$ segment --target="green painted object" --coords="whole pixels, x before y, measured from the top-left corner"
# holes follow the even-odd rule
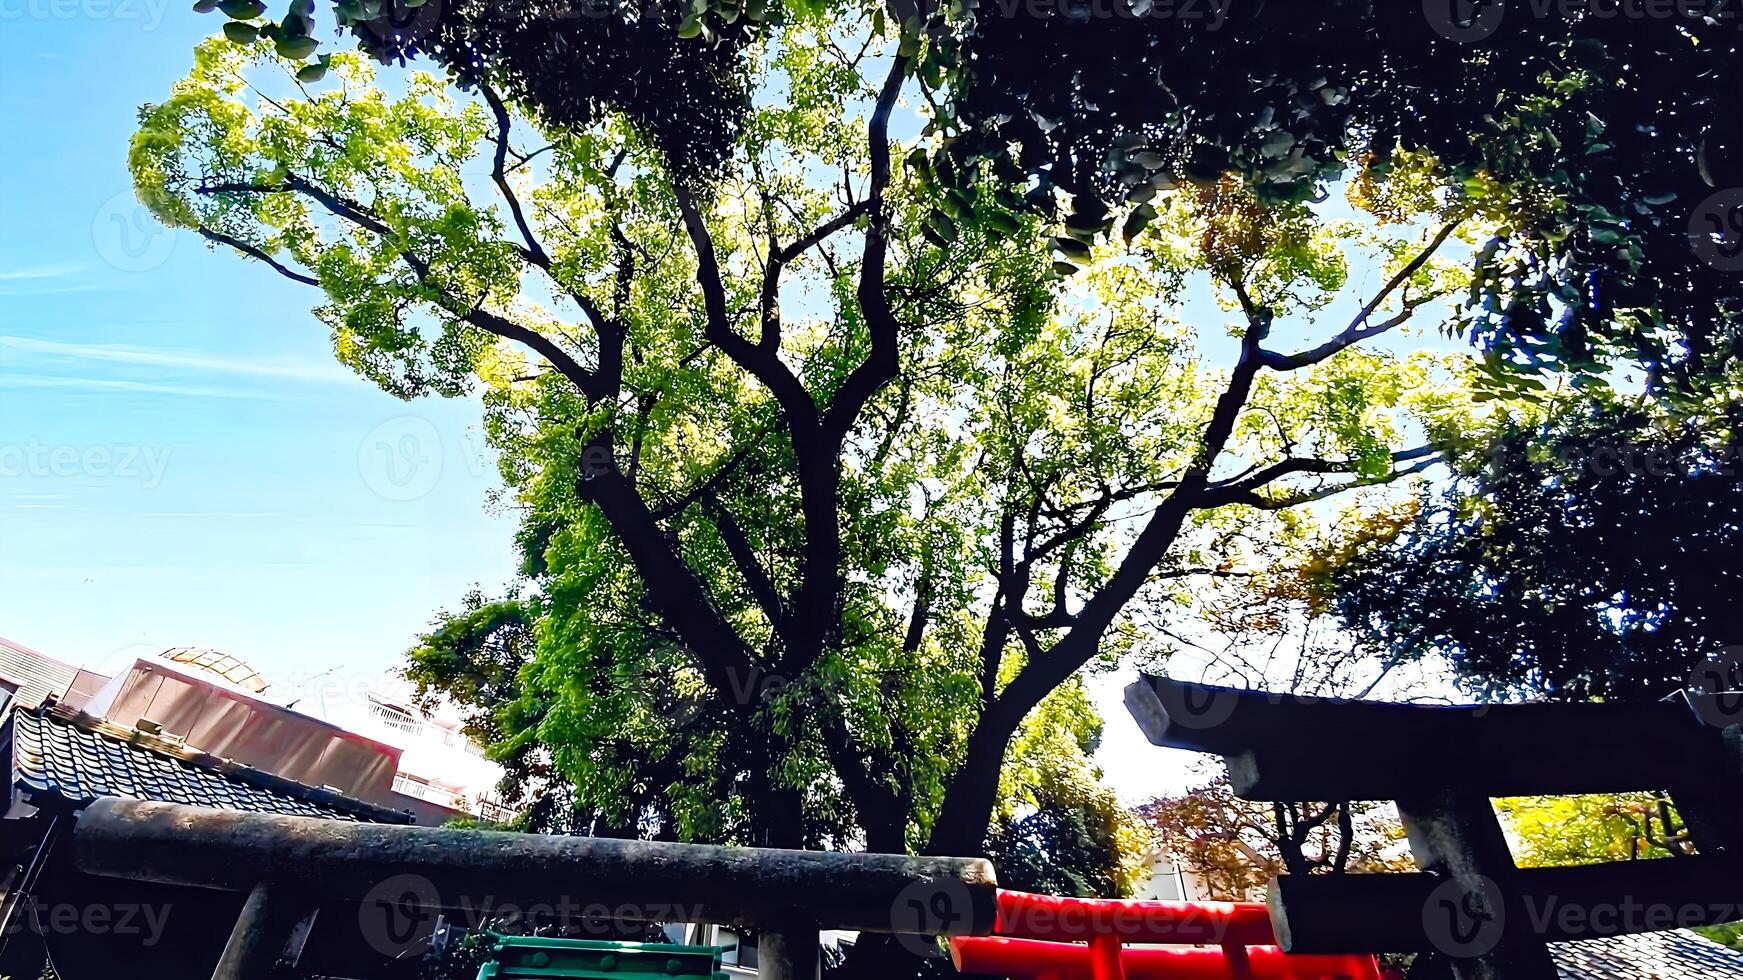
[[[720,947],[513,936],[502,936],[491,946],[491,958],[481,967],[477,980],[530,980],[534,978],[589,978],[601,980],[727,980],[727,975],[720,970],[722,951]]]

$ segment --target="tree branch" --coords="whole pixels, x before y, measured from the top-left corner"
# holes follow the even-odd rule
[[[1392,278],[1340,334],[1316,348],[1293,354],[1264,351],[1261,356],[1264,366],[1274,370],[1287,371],[1317,364],[1351,346],[1389,331],[1407,320],[1416,307],[1408,304],[1402,313],[1377,324],[1369,324],[1370,317],[1389,297],[1425,264],[1462,222],[1462,217],[1448,223],[1441,228],[1426,247],[1401,269]]]
[[[824,429],[839,440],[853,425],[872,395],[899,372],[898,325],[885,290],[888,241],[888,216],[885,210],[885,193],[890,176],[891,152],[888,131],[890,117],[904,81],[909,59],[900,55],[893,58],[868,123],[870,174],[868,194],[864,201],[869,217],[856,296],[870,336],[871,349],[864,361],[854,368],[838,390],[824,418]]]
[[[509,151],[510,114],[503,100],[489,85],[480,83],[479,89],[493,113],[497,124],[493,165],[491,177],[509,207],[513,219],[525,242],[524,254],[529,262],[547,270],[550,266],[550,259],[532,230],[519,201],[507,178],[506,163]]]
[[[1263,510],[1283,510],[1326,499],[1353,489],[1385,485],[1407,476],[1422,472],[1442,461],[1437,454],[1418,460],[1411,465],[1380,476],[1363,478],[1275,497],[1266,497],[1254,490],[1240,490],[1208,495],[1194,508],[1202,510],[1233,504],[1241,504]],[[1346,469],[1331,472],[1350,472]]]
[[[1065,516],[1079,509],[1089,508],[1084,517],[1064,524],[1057,533],[1040,542],[1024,556],[1027,562],[1039,561],[1058,548],[1082,539],[1093,530],[1113,504],[1133,500],[1146,495],[1177,487],[1180,481],[1167,480],[1123,488],[1119,490],[1105,490],[1098,499],[1061,506],[1053,512],[1059,516]]]
[[[922,544],[921,567],[916,585],[914,602],[902,648],[905,653],[912,654],[920,649],[929,620],[935,570],[935,558],[932,540],[928,537]]]
[[[213,242],[229,246],[268,265],[283,276],[294,281],[311,286],[320,286],[319,280],[286,267],[262,250],[244,241],[201,225],[196,229],[201,236]]]
[[[733,561],[755,600],[776,633],[781,634],[785,629],[786,617],[779,593],[752,547],[743,530],[716,495],[711,493],[702,500],[703,507],[724,542]]]
[[[758,448],[756,441],[752,439],[734,453],[721,466],[698,485],[675,500],[658,508],[653,512],[656,520],[662,521],[681,513],[707,496],[715,493],[744,461]]]
[[[613,344],[621,348],[623,330],[616,322],[607,318],[589,296],[558,279],[551,259],[534,232],[519,200],[507,178],[506,160],[510,152],[509,137],[511,118],[506,104],[490,86],[481,83],[479,87],[496,120],[497,128],[491,178],[510,209],[513,220],[525,243],[519,250],[524,260],[543,271],[554,284],[577,303],[601,338],[602,344]],[[602,364],[601,375],[608,379],[615,378],[616,370],[607,368]],[[523,157],[519,166],[532,157]]]
[[[729,696],[744,680],[756,676],[756,656],[708,597],[706,588],[680,556],[637,491],[615,466],[591,468],[577,486],[578,497],[597,505],[618,536],[642,580],[648,601],[696,655],[711,686],[737,707],[748,711],[756,707]],[[585,449],[586,454],[604,453],[610,459],[614,450],[609,432],[596,436]]]
[[[455,318],[498,336],[524,344],[541,355],[594,402],[611,395],[616,387],[606,384],[552,339],[504,317],[467,304],[452,296],[442,287],[429,264],[397,240],[398,236],[380,219],[363,206],[326,190],[294,173],[286,176],[283,185],[228,183],[202,185],[194,191],[199,194],[242,193],[264,194],[294,192],[314,200],[336,217],[343,218],[376,235],[392,247],[418,278],[419,283],[435,291],[440,298],[437,304]]]
[[[1245,503],[1257,506],[1265,503],[1265,498],[1258,496],[1257,491],[1286,476],[1301,474],[1330,475],[1356,473],[1354,462],[1304,457],[1289,457],[1241,478],[1211,484],[1207,489],[1198,510],[1233,503]],[[1432,446],[1424,445],[1393,453],[1391,457],[1394,463],[1428,460],[1438,461],[1438,451]]]
[[[851,223],[867,211],[866,202],[857,202],[785,248],[779,247],[770,230],[770,253],[765,265],[764,276],[759,302],[761,327],[760,346],[768,350],[778,349],[781,341],[781,321],[778,303],[780,278],[785,267],[809,250]]]
[[[697,256],[697,279],[704,296],[706,337],[736,364],[749,373],[770,392],[781,406],[797,441],[798,429],[814,426],[817,418],[816,404],[811,395],[774,350],[765,349],[739,335],[732,325],[723,281],[711,233],[689,189],[675,181],[674,191],[684,226]]]

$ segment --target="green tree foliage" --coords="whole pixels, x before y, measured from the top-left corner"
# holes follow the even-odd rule
[[[988,833],[1066,798],[1043,762],[1081,763],[1086,741],[1050,735],[1049,711],[1081,716],[1080,671],[1167,647],[1145,623],[1184,613],[1193,582],[1222,572],[1316,501],[1420,472],[1438,458],[1422,437],[1464,424],[1461,359],[1373,347],[1382,334],[1403,335],[1470,284],[1456,253],[1489,238],[1498,218],[1408,166],[1352,187],[1348,206],[1269,202],[1237,178],[1160,195],[1130,242],[1056,238],[990,184],[941,195],[888,134],[920,43],[873,18],[789,22],[743,44],[748,102],[707,179],[632,113],[603,105],[586,118],[555,118],[507,76],[393,72],[335,53],[318,83],[264,42],[210,41],[166,101],[144,109],[130,159],[139,194],[158,216],[312,288],[340,361],[400,397],[476,392],[521,520],[524,581],[515,603],[461,609],[414,658],[436,687],[495,713],[475,720],[503,759],[543,767],[576,795],[563,809],[616,832],[707,840],[976,852]],[[1216,303],[1181,318],[1190,295]]]
[[[1684,856],[1694,853],[1686,828],[1670,799],[1664,794],[1636,793],[1632,794],[1521,798],[1497,800],[1497,810],[1520,843],[1517,855],[1521,866],[1540,867]]]
[[[223,36],[236,43],[268,42],[304,84],[320,82],[334,65],[331,43],[318,39],[327,17],[353,41],[357,50],[384,64],[426,57],[460,82],[489,77],[494,85],[553,125],[584,128],[609,112],[629,121],[682,173],[693,176],[712,171],[730,151],[748,104],[743,48],[765,22],[782,19],[784,9],[759,0],[680,3],[586,0],[574,4],[535,0],[338,0],[318,8],[314,0],[291,0],[282,15],[270,10],[262,0],[197,0],[196,11],[224,15]]]
[[[1607,862],[1684,857],[1696,853],[1680,815],[1666,793],[1632,793],[1628,794],[1497,799],[1496,808],[1518,845],[1515,852],[1522,867],[1579,865]],[[1743,921],[1696,929],[1709,939],[1743,950]]]
[[[1615,7],[1375,2],[1179,4],[1134,0],[995,1],[968,6],[939,44],[952,70],[931,76],[951,110],[939,123],[941,179],[950,184],[988,172],[1035,186],[1026,200],[1076,229],[1104,232],[1145,215],[1152,196],[1187,181],[1203,185],[1239,173],[1267,200],[1307,200],[1324,194],[1328,180],[1389,169],[1405,156],[1428,157],[1442,180],[1506,216],[1478,253],[1467,304],[1455,323],[1513,371],[1575,370],[1596,385],[1608,360],[1619,354],[1649,364],[1655,384],[1697,386],[1700,375],[1724,369],[1743,348],[1736,274],[1698,254],[1703,239],[1740,240],[1729,207],[1708,207],[1712,195],[1743,184],[1743,130],[1730,107],[1743,81],[1743,54],[1732,22],[1698,7],[1624,16]]]
[[[984,848],[995,866],[1001,887],[1041,894],[1112,898],[1129,896],[1141,870],[1138,860],[1146,853],[1142,845],[1148,835],[1109,791],[1073,772],[1048,773],[1048,780],[1034,787],[1033,809],[998,821]]]
[[[550,704],[521,682],[522,673],[536,652],[535,606],[517,599],[488,600],[476,589],[463,598],[460,611],[443,614],[410,652],[404,674],[416,685],[418,697],[427,710],[442,702],[462,710],[462,733],[478,745],[489,747],[491,756],[505,771],[498,788],[503,803],[520,813],[515,826],[532,832],[589,834],[595,836],[636,836],[637,826],[614,823],[580,804],[573,789],[538,742],[521,736],[540,725]]]
[[[1500,418],[1492,441],[1467,442],[1460,476],[1444,494],[1424,499],[1414,520],[1372,526],[1326,555],[1311,574],[1321,576],[1327,599],[1361,638],[1403,660],[1429,653],[1446,656],[1466,687],[1487,698],[1518,696],[1655,700],[1682,687],[1702,660],[1738,639],[1733,612],[1743,597],[1743,580],[1731,559],[1743,545],[1743,483],[1737,470],[1736,409],[1724,404],[1698,414],[1670,416],[1636,400],[1577,398]]]

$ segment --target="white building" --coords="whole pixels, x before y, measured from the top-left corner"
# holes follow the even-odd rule
[[[1192,874],[1184,869],[1177,860],[1163,851],[1153,850],[1146,857],[1147,878],[1134,889],[1133,898],[1141,900],[1182,901],[1198,901],[1206,899],[1206,892]]]
[[[501,766],[485,757],[482,749],[462,734],[459,716],[450,710],[427,714],[416,706],[412,685],[394,673],[342,682],[334,671],[285,685],[295,690],[276,692],[281,700],[296,710],[401,749],[400,767],[394,781],[394,790],[401,795],[450,812],[449,817],[471,815],[498,822],[512,819],[516,815],[499,803],[496,788],[504,773]],[[421,811],[419,823],[430,822]]]

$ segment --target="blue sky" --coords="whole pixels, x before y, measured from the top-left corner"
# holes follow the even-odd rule
[[[400,402],[345,371],[332,360],[326,328],[308,313],[315,295],[264,268],[155,225],[133,200],[124,159],[139,103],[165,94],[191,63],[192,47],[219,23],[177,0],[0,0],[0,112],[15,142],[0,155],[0,401],[0,635],[77,664],[108,666],[173,645],[215,646],[287,679],[332,670],[370,676],[395,663],[422,626],[475,582],[494,590],[512,577],[512,517],[487,503],[498,482],[483,448],[477,405],[466,400]]]

